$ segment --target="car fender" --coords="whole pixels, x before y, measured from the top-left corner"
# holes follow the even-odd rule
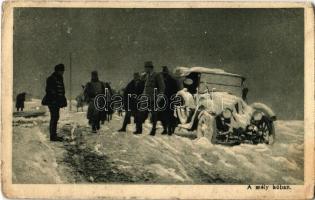
[[[250,105],[254,110],[260,111],[267,115],[269,118],[270,119],[274,121],[276,120],[276,115],[272,109],[266,105],[262,103],[256,102]]]

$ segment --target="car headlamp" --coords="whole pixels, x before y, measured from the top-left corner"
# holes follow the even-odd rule
[[[232,111],[230,109],[226,109],[222,112],[222,116],[226,119],[230,119],[232,116]]]
[[[255,112],[253,115],[254,122],[255,121],[260,121],[262,119],[263,115],[261,112]]]

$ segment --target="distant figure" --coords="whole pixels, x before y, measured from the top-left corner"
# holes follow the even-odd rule
[[[101,117],[101,123],[104,124],[106,120],[108,123],[111,119],[112,120],[113,109],[109,106],[105,107],[108,109],[101,111],[100,119]],[[104,85],[105,91],[107,91],[106,98],[107,96],[107,105],[110,105],[110,100],[113,94],[113,91],[110,85],[110,82],[105,82]]]
[[[118,131],[121,132],[125,132],[126,130],[127,125],[130,124],[131,118],[131,116],[133,116],[136,124],[138,121],[138,116],[136,115],[137,111],[137,99],[138,95],[142,94],[144,87],[144,83],[140,78],[140,74],[138,73],[134,73],[134,77],[132,81],[130,82],[129,82],[124,91],[123,97],[124,109],[126,113],[124,119],[122,126],[122,128]]]
[[[65,95],[65,91],[63,79],[63,75],[65,68],[63,64],[59,64],[55,66],[55,70],[52,74],[52,75],[47,78],[46,85],[46,94],[43,99],[42,101],[42,105],[47,105],[49,109],[51,118],[50,121],[50,127],[49,125],[50,133],[50,140],[53,141],[62,141],[62,138],[57,136],[57,126],[59,118],[59,114],[60,108],[68,106],[67,105],[67,101]]]
[[[118,116],[122,116],[123,114],[123,107],[118,108],[118,112],[117,110]],[[118,96],[119,94],[122,98],[125,90],[125,88],[124,88],[118,91]]]
[[[102,111],[98,109],[97,108],[94,101],[95,101],[95,97],[100,94],[105,94],[105,86],[103,82],[99,81],[98,75],[98,71],[92,71],[91,76],[91,81],[86,84],[84,92],[85,98],[87,100],[88,104],[87,118],[92,128],[92,132],[95,133],[100,129],[101,113]],[[105,102],[103,98],[100,98],[98,103],[100,107],[104,107]]]
[[[144,69],[145,67],[145,84],[143,94],[147,96],[148,100],[149,107],[144,111],[138,112],[139,116],[138,121],[136,124],[136,132],[133,133],[136,134],[141,134],[142,132],[142,123],[144,122],[150,112],[151,116],[152,128],[150,134],[152,136],[154,136],[156,132],[157,116],[157,112],[154,108],[155,103],[159,103],[158,102],[154,102],[154,96],[159,94],[163,94],[164,92],[165,87],[164,82],[162,76],[158,73],[154,72],[154,68],[152,63],[152,61],[145,62]],[[156,93],[154,93],[155,88],[156,89]]]
[[[77,102],[76,108],[77,106],[77,113],[79,109],[80,107],[83,113],[83,110],[84,112],[83,108],[85,104],[84,93],[85,86],[83,85],[81,85],[83,91],[75,98]]]
[[[16,107],[17,111],[21,111],[19,110],[23,111],[24,107],[25,97],[26,99],[26,94],[24,91],[23,93],[19,93],[16,98]]]
[[[161,121],[163,126],[163,130],[162,134],[166,134],[171,135],[174,133],[175,128],[177,125],[177,121],[174,115],[173,114],[174,106],[173,108],[169,107],[174,104],[170,104],[172,95],[173,96],[175,96],[179,89],[178,85],[177,84],[177,80],[172,77],[169,71],[167,66],[163,66],[162,69],[162,75],[164,80],[165,86],[165,91],[164,93],[167,99],[167,102],[166,109],[162,111],[159,113]]]

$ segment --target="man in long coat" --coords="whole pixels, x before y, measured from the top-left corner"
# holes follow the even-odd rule
[[[162,75],[164,80],[165,86],[165,90],[164,94],[167,99],[167,104],[164,110],[159,113],[162,124],[164,129],[162,133],[163,134],[173,135],[175,128],[177,124],[176,121],[177,121],[174,115],[173,110],[174,112],[174,107],[170,107],[175,105],[171,104],[172,96],[174,99],[174,97],[179,89],[177,85],[177,79],[173,78],[168,69],[167,66],[163,66],[162,69]]]
[[[16,98],[16,107],[17,111],[21,111],[19,110],[23,111],[24,107],[24,103],[26,98],[26,94],[24,91],[23,93],[19,93]]]
[[[91,81],[86,84],[84,93],[86,101],[88,104],[87,118],[92,128],[92,132],[95,133],[100,129],[101,113],[103,111],[101,108],[105,109],[104,108],[106,98],[104,94],[105,94],[105,87],[103,82],[99,81],[98,75],[97,71],[92,71],[91,76]],[[103,94],[104,96],[95,100],[96,96]],[[99,107],[96,106],[98,105]]]
[[[123,99],[124,105],[125,115],[122,127],[119,131],[120,132],[125,132],[126,130],[127,125],[130,123],[131,117],[132,116],[134,117],[135,121],[135,123],[137,123],[139,119],[138,120],[137,109],[137,99],[139,95],[143,93],[144,87],[144,83],[140,78],[140,74],[138,73],[134,73],[134,77],[132,81],[129,82],[124,90]]]
[[[60,108],[68,106],[67,105],[67,101],[65,95],[65,89],[63,79],[63,75],[65,68],[63,64],[59,64],[55,66],[55,70],[52,74],[52,75],[47,78],[46,85],[46,94],[42,101],[42,105],[47,105],[49,109],[51,118],[50,120],[50,124],[49,128],[50,132],[50,140],[53,141],[62,141],[62,138],[57,136],[57,124],[58,124]]]
[[[133,134],[141,134],[142,132],[142,124],[150,112],[151,115],[152,129],[150,133],[151,136],[154,136],[156,132],[157,116],[158,113],[156,109],[155,110],[155,105],[158,104],[158,100],[157,95],[159,94],[163,94],[165,89],[164,81],[163,80],[162,76],[158,73],[154,72],[153,62],[149,61],[144,63],[146,64],[144,66],[145,70],[145,78],[144,76],[145,84],[143,94],[144,95],[148,98],[148,108],[143,111],[137,113],[140,115],[139,121],[136,124],[136,132]]]

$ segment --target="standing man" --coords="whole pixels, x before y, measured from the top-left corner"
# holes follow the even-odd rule
[[[131,117],[132,116],[134,117],[135,121],[136,124],[138,120],[137,109],[137,101],[138,95],[142,94],[144,89],[144,83],[140,78],[140,74],[138,73],[134,73],[134,76],[132,81],[130,81],[124,90],[123,99],[124,104],[125,115],[122,127],[119,131],[120,132],[125,132],[126,130],[127,125],[130,123]]]
[[[26,98],[26,94],[24,91],[23,93],[19,93],[16,98],[16,107],[17,111],[21,111],[19,110],[23,111],[24,107],[24,103]]]
[[[102,111],[97,108],[95,104],[95,97],[100,94],[104,94],[104,98],[105,96],[105,86],[103,82],[99,81],[98,75],[98,71],[92,71],[91,74],[91,81],[86,84],[84,93],[85,97],[85,98],[88,103],[87,119],[89,120],[89,123],[92,127],[92,132],[95,133],[100,129],[100,123],[101,119]],[[104,107],[105,103],[105,99],[103,98],[99,98],[97,103],[100,107]]]
[[[160,112],[160,116],[163,127],[164,130],[163,130],[162,134],[166,134],[171,135],[174,133],[175,128],[177,124],[176,119],[173,114],[174,107],[170,107],[175,105],[171,104],[171,100],[172,96],[174,97],[179,89],[177,85],[177,81],[171,75],[167,66],[163,66],[162,69],[162,75],[164,80],[165,86],[165,90],[164,94],[167,99],[167,104],[166,109]]]
[[[50,121],[50,127],[49,125],[50,133],[50,140],[53,141],[62,141],[62,138],[57,136],[57,126],[59,118],[59,114],[60,108],[66,107],[67,105],[67,101],[65,95],[65,91],[63,79],[63,75],[65,68],[63,64],[59,64],[55,66],[55,70],[52,74],[52,75],[47,78],[46,85],[46,94],[43,99],[42,102],[43,105],[47,105],[49,109],[51,118]]]
[[[81,107],[83,113],[83,108],[85,103],[84,98],[84,94],[83,94],[85,87],[86,86],[82,85],[81,84],[82,92],[75,98],[77,102],[76,108],[77,106],[77,113],[80,107]]]
[[[143,93],[148,99],[149,106],[148,107],[144,112],[138,112],[140,115],[140,119],[136,124],[136,132],[133,134],[141,134],[142,132],[142,123],[144,122],[147,115],[149,112],[151,115],[152,129],[150,133],[151,136],[154,136],[156,132],[157,116],[157,112],[155,109],[154,105],[158,104],[160,102],[154,102],[155,98],[156,100],[156,95],[165,93],[164,92],[165,88],[164,82],[162,76],[158,73],[154,72],[154,69],[153,64],[151,61],[147,61],[144,66],[145,72],[145,84]],[[157,92],[156,94],[154,91],[155,89]]]

